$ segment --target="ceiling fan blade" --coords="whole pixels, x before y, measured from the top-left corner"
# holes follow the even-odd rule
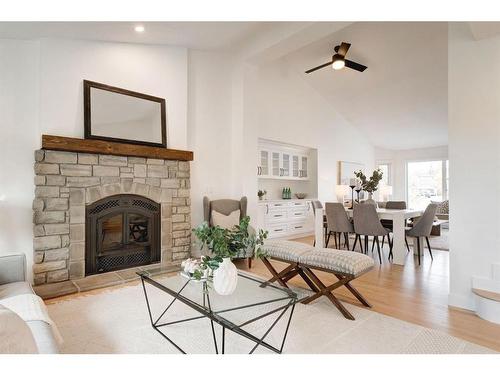
[[[352,69],[362,72],[367,69],[367,67],[363,65],[352,61],[347,59],[345,59],[345,66]]]
[[[316,67],[308,70],[304,72],[308,74],[315,71],[328,66],[332,64],[333,62],[331,61]]]
[[[342,42],[339,48],[337,53],[345,57],[351,45],[351,44],[343,42]]]

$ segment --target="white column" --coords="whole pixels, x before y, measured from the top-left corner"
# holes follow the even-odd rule
[[[314,221],[315,241],[316,239],[315,246],[317,248],[323,248],[324,246],[323,239],[324,241],[323,232],[323,212],[324,212],[322,208],[316,208],[315,213]]]
[[[406,256],[405,235],[405,220],[403,212],[394,212],[393,217],[393,264],[404,265]]]

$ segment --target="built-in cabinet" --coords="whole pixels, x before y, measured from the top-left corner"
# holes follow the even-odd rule
[[[313,212],[310,200],[277,200],[273,201],[263,201],[259,202],[259,227],[268,231],[268,238],[273,238],[286,237],[290,238],[303,236],[314,232],[314,219]]]
[[[309,152],[305,149],[300,147],[286,146],[275,144],[269,141],[259,142],[257,173],[258,178],[288,179],[289,180],[309,180],[308,170]]]

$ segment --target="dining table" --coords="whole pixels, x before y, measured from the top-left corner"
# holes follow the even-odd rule
[[[423,210],[405,209],[395,209],[377,208],[377,213],[380,220],[391,220],[393,223],[392,237],[393,241],[393,264],[404,265],[406,260],[407,251],[405,243],[405,233],[407,220],[419,217],[423,214]],[[315,222],[315,247],[322,248],[324,247],[324,234],[323,230],[324,226],[324,209],[316,209]],[[411,238],[413,241],[413,249],[417,248],[418,241],[420,241],[421,248],[423,248],[423,238]],[[351,219],[353,216],[353,209],[346,209],[346,212]]]

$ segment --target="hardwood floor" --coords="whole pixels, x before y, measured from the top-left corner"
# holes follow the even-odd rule
[[[468,341],[500,351],[500,326],[486,321],[478,317],[474,313],[460,309],[450,308],[448,304],[448,271],[449,253],[445,251],[433,250],[434,261],[431,261],[426,247],[424,259],[420,268],[416,262],[416,258],[409,254],[405,266],[394,265],[387,262],[388,250],[386,246],[385,251],[386,255],[383,266],[378,265],[378,258],[374,270],[354,281],[353,284],[367,299],[373,305],[372,310],[399,319],[445,332]],[[334,294],[344,301],[361,306],[345,288],[338,288]],[[266,277],[270,277],[268,271],[260,260],[254,260],[250,271]],[[307,287],[300,277],[296,277],[289,282],[302,287]],[[247,263],[243,261],[235,261],[238,268],[248,270]],[[333,280],[334,276],[320,272],[319,276],[327,281]],[[312,244],[314,238],[306,237],[296,241]],[[274,262],[279,270],[285,267],[278,262]]]

